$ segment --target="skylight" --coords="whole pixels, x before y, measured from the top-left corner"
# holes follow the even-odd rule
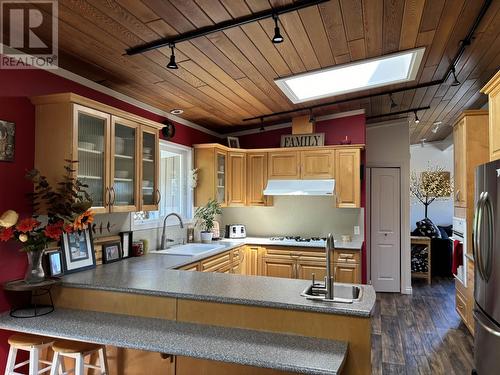
[[[415,80],[425,49],[424,47],[385,56],[323,69],[317,71],[305,73],[275,80],[276,83],[293,103],[299,103],[378,87]]]

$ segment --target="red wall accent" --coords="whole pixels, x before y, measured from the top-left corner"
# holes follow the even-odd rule
[[[25,215],[30,215],[30,209],[24,194],[31,192],[32,186],[24,177],[27,170],[33,168],[34,162],[34,146],[35,108],[28,99],[32,96],[68,92],[72,92],[161,123],[165,118],[74,82],[42,70],[0,70],[0,80],[2,89],[0,93],[0,120],[10,121],[16,123],[15,154],[14,162],[0,162],[0,214],[9,209],[13,209]],[[5,281],[23,277],[26,265],[26,255],[18,251],[19,247],[14,244],[0,242],[0,285]],[[189,146],[195,143],[216,143],[219,139],[200,131],[181,124],[176,124],[176,134],[172,141],[181,144]],[[0,330],[0,373],[3,373],[8,350],[7,339],[9,332]],[[9,309],[9,305],[3,291],[0,294],[0,311],[5,311]]]
[[[333,119],[330,120],[318,121],[316,125],[316,133],[325,133],[325,145],[334,145],[339,144],[347,135],[353,144],[365,144],[365,114],[351,116]],[[280,147],[281,135],[291,134],[291,127],[241,136],[239,138],[241,148],[269,148]]]

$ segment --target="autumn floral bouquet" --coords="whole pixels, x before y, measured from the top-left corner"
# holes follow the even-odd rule
[[[40,263],[42,253],[50,242],[59,241],[63,233],[79,232],[85,229],[93,222],[94,216],[90,209],[92,202],[90,196],[86,190],[87,186],[74,177],[75,173],[73,167],[74,161],[67,161],[65,168],[65,173],[56,188],[52,187],[45,176],[42,176],[38,170],[28,171],[27,178],[33,182],[34,190],[29,196],[34,212],[40,212],[47,213],[42,222],[41,216],[35,215],[30,217],[20,218],[17,212],[9,210],[0,215],[0,241],[4,242],[12,240],[22,244],[22,250],[28,252],[28,259],[31,267],[41,267],[37,264],[30,263]]]

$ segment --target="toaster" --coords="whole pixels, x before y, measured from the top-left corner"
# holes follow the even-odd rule
[[[228,238],[234,238],[232,239],[241,238],[245,238],[246,236],[246,230],[244,225],[240,224],[232,224],[230,225],[226,225],[225,230],[225,237]]]

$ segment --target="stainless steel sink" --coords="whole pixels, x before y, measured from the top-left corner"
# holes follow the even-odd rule
[[[315,300],[328,302],[345,303],[352,303],[359,302],[362,297],[362,290],[359,286],[342,284],[334,284],[334,298],[330,299],[326,298],[327,291],[324,283],[318,283],[314,282],[314,283],[306,288],[300,295],[310,300]]]

